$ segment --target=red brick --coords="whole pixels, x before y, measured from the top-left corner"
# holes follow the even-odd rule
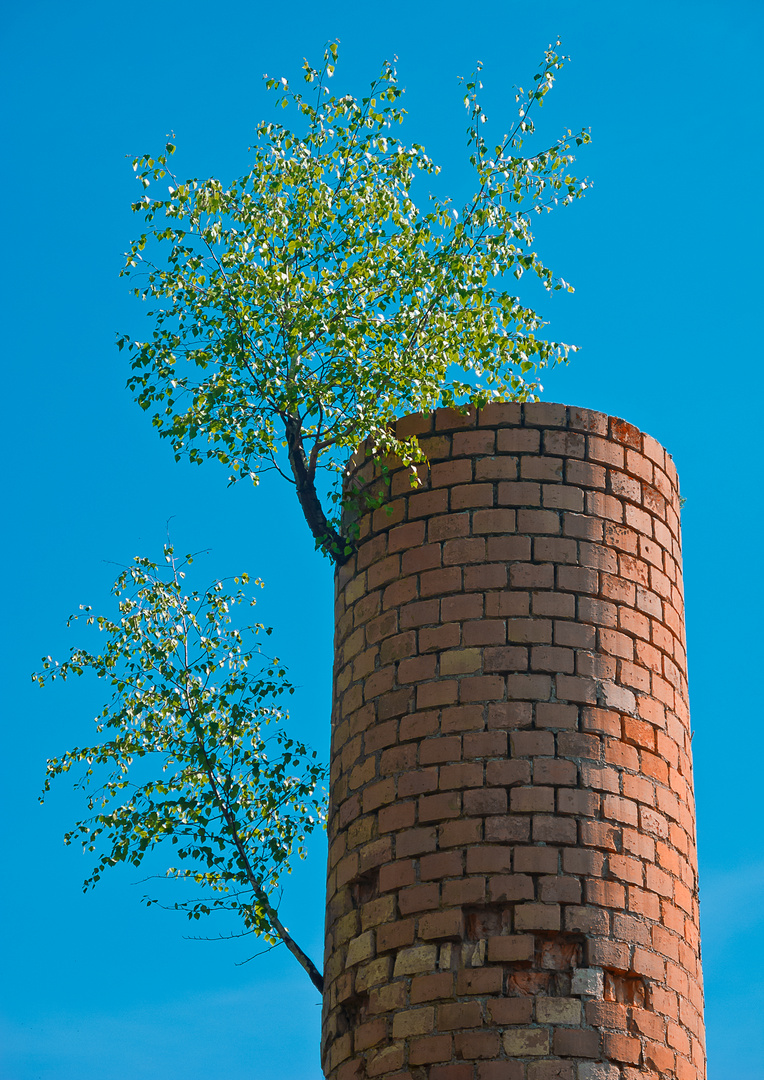
[[[610,1060],[639,1064],[641,1059],[641,1044],[639,1039],[620,1034],[610,1033],[604,1033],[604,1053]]]
[[[421,916],[418,923],[419,937],[424,940],[428,940],[450,938],[457,939],[461,938],[463,931],[463,924],[461,908],[444,911],[433,911]]]
[[[560,1061],[541,1061],[529,1063],[527,1072],[528,1080],[573,1080],[577,1074],[575,1063]]]
[[[469,648],[490,645],[494,646],[503,644],[506,640],[506,625],[504,621],[497,619],[482,619],[471,622],[464,622],[463,627],[463,645]]]
[[[552,622],[547,619],[536,618],[532,619],[510,618],[507,622],[507,639],[511,642],[521,642],[545,644],[551,643],[552,637]]]
[[[468,790],[463,793],[463,811],[465,815],[503,814],[507,811],[507,791],[502,788],[482,788],[473,790]]]
[[[564,427],[567,419],[567,408],[563,405],[545,402],[530,402],[523,405],[523,413],[525,424],[552,427]]]
[[[489,895],[491,903],[511,902],[534,899],[534,887],[532,878],[526,875],[516,874],[499,874],[489,877]],[[493,955],[492,959],[499,959],[497,955]],[[497,951],[495,946],[493,953]]]
[[[500,994],[502,990],[502,969],[487,967],[485,968],[465,968],[458,971],[456,978],[456,996],[461,996],[489,994]]]
[[[542,503],[545,508],[554,509],[561,509],[581,513],[584,509],[584,493],[583,489],[566,485],[547,484],[542,484]],[[567,533],[565,527],[563,531]]]
[[[410,549],[404,552],[401,561],[401,571],[403,575],[411,575],[441,566],[442,559],[441,544],[434,543]]]
[[[482,838],[482,824],[479,818],[464,818],[459,821],[447,821],[438,827],[438,835],[441,848],[453,848],[470,843],[478,843]]]
[[[514,867],[515,873],[532,874],[557,874],[560,854],[557,848],[550,848],[545,846],[532,848],[520,847],[514,849]]]
[[[536,705],[535,712],[536,723],[538,727],[545,728],[573,729],[577,726],[578,716],[578,708],[574,705],[559,703],[549,703],[541,702]]]
[[[457,735],[443,736],[423,740],[420,744],[419,751],[419,765],[425,765],[443,762],[458,761],[461,757],[461,737]]]
[[[398,903],[401,914],[406,915],[422,911],[432,910],[438,907],[440,902],[440,888],[437,882],[412,886],[401,890],[398,894]]]
[[[565,478],[567,483],[572,485],[593,488],[599,488],[604,489],[606,472],[602,465],[571,459],[566,460],[565,471]]]
[[[474,846],[467,849],[466,856],[466,874],[500,874],[509,871],[511,863],[511,853],[508,846],[487,845],[485,846]]]
[[[516,453],[520,452],[531,453],[539,453],[542,434],[538,431],[519,428],[510,428],[497,431],[497,449],[503,453]]]
[[[507,697],[511,699],[530,700],[548,700],[551,696],[552,690],[550,677],[546,675],[539,675],[512,674],[507,677]]]
[[[511,481],[501,481],[498,485],[498,491],[497,502],[498,506],[521,507],[536,507],[540,505],[541,499],[541,488],[539,483],[535,482]],[[527,531],[521,527],[520,532]]]
[[[514,510],[506,509],[481,509],[474,511],[471,530],[475,534],[487,534],[496,533],[503,534],[515,532],[516,524],[516,515]]]
[[[531,1024],[533,1020],[533,998],[494,998],[487,1001],[488,1014],[494,1024]],[[498,960],[531,960],[534,954],[534,938],[529,934],[513,934],[509,936],[493,937],[488,938],[488,958],[492,953],[492,946],[495,946],[496,956],[491,958]]]
[[[669,1074],[674,1071],[675,1063],[675,1056],[672,1050],[661,1043],[647,1041],[645,1045],[644,1055],[645,1065],[656,1070],[662,1075]]]
[[[630,949],[628,945],[598,938],[591,938],[587,943],[587,958],[590,966],[601,966],[617,972],[627,972],[630,967]]]
[[[514,926],[517,931],[532,930],[559,930],[561,926],[561,918],[560,905],[556,903],[526,903],[517,905],[514,910]]]
[[[565,672],[572,673],[574,669],[574,655],[573,650],[550,646],[535,646],[531,649],[530,664],[533,671]]]
[[[395,831],[410,828],[415,822],[416,811],[415,802],[398,802],[390,806],[383,807],[379,810],[378,819],[378,827],[380,832]]]
[[[531,702],[509,701],[500,703],[489,703],[487,711],[487,728],[492,729],[502,729],[506,730],[531,727],[532,723],[532,706]]]
[[[458,460],[450,459],[432,464],[430,472],[430,483],[432,488],[446,487],[458,483],[469,483],[472,479],[472,462],[466,459]]]
[[[517,529],[522,533],[556,535],[560,534],[560,518],[557,512],[549,510],[519,509],[517,513]],[[500,491],[504,485],[500,485]]]
[[[411,982],[410,1000],[412,1004],[420,1004],[427,1001],[431,1001],[451,997],[453,993],[453,975],[449,972],[440,973],[418,976],[414,977]],[[401,985],[405,988],[405,984],[394,984],[392,986]]]
[[[414,683],[434,678],[436,673],[437,659],[436,655],[426,655],[424,656],[410,657],[399,662],[397,672],[397,679],[399,684]]]
[[[455,565],[425,572],[420,575],[420,595],[424,598],[435,595],[458,591],[461,587],[462,581],[461,569]]]
[[[463,676],[460,681],[460,702],[472,702],[500,700],[504,697],[504,680],[501,676],[489,675],[482,676]]]
[[[521,672],[527,670],[528,664],[528,650],[521,646],[510,646],[506,647],[492,647],[486,648],[483,655],[484,661],[484,671],[489,672]],[[506,631],[503,623],[501,624],[505,637]]]
[[[397,833],[395,839],[397,858],[408,858],[412,856],[435,851],[437,846],[436,832],[434,827],[410,829]]]
[[[506,455],[495,457],[488,457],[482,458],[476,462],[475,477],[477,481],[488,480],[515,480],[517,476],[517,458]]]
[[[450,502],[452,512],[469,508],[490,507],[494,506],[494,494],[493,483],[472,483],[454,486],[450,490]]]
[[[527,842],[530,838],[530,822],[528,818],[515,815],[498,815],[496,816],[486,816],[485,821],[485,840],[489,842],[512,843]]]
[[[554,789],[550,787],[535,787],[516,787],[511,790],[511,808],[513,813],[546,812],[550,813],[554,811]]]
[[[417,709],[426,709],[453,703],[458,700],[459,685],[456,680],[441,680],[436,682],[427,683],[418,685],[416,689],[416,695]]]
[[[539,898],[544,903],[581,904],[581,883],[577,878],[560,876],[553,877],[543,877],[539,879],[540,891]]]
[[[418,547],[423,544],[425,535],[425,524],[422,520],[399,525],[389,531],[387,542],[387,547],[390,554],[410,548]]]
[[[515,784],[529,784],[531,776],[531,766],[529,761],[505,759],[504,760],[490,761],[486,764],[485,771],[486,783],[490,786],[511,786]]]
[[[520,460],[520,476],[524,480],[562,481],[563,475],[563,461],[562,457],[523,455]]]
[[[434,1065],[429,1071],[429,1080],[474,1080],[473,1073],[473,1066],[467,1062],[462,1062],[446,1065]]]
[[[600,462],[620,468],[624,468],[625,460],[624,448],[595,435],[588,435],[587,440],[588,457],[591,461]]]
[[[414,940],[415,923],[413,919],[409,919],[392,923],[383,924],[377,928],[376,937],[377,952],[383,952],[408,946],[412,944]]]
[[[444,1032],[458,1029],[478,1027],[482,1025],[482,1012],[480,1002],[476,1001],[442,1004],[438,1007],[437,1020],[438,1030]]]
[[[467,619],[477,619],[482,618],[484,606],[482,593],[472,593],[470,594],[444,597],[441,602],[441,614],[444,621],[459,621]]]
[[[466,510],[458,513],[446,514],[432,518],[427,522],[428,538],[429,542],[436,542],[456,537],[469,535],[470,527],[470,514]]]
[[[383,1041],[387,1036],[387,1021],[381,1017],[371,1021],[357,1026],[354,1030],[354,1048],[357,1052],[362,1051]]]
[[[516,589],[552,589],[554,585],[554,567],[552,563],[535,564],[527,563],[514,563],[510,568],[510,585]]]
[[[420,823],[431,821],[440,821],[450,818],[458,817],[461,811],[462,796],[460,792],[453,791],[427,796],[422,796],[419,800],[418,810]]]
[[[485,880],[482,876],[458,880],[449,880],[444,882],[442,886],[442,897],[444,905],[481,904],[485,902],[486,893],[485,886]]]
[[[532,818],[532,837],[535,842],[539,842],[555,844],[575,844],[577,839],[577,824],[575,820],[550,814],[536,814]]]
[[[520,1062],[508,1060],[503,1061],[481,1062],[477,1067],[477,1080],[525,1080],[524,1065]]]
[[[569,788],[562,788],[557,791],[557,809],[559,814],[570,814],[579,816],[594,817],[599,815],[601,803],[601,797],[594,792]]]
[[[460,731],[468,732],[482,729],[484,725],[484,706],[480,704],[468,704],[466,705],[448,707],[442,710],[441,725],[441,730],[445,735]]]
[[[498,1032],[486,1031],[484,1032],[464,1032],[456,1034],[454,1038],[456,1055],[467,1060],[486,1059],[494,1059],[498,1057],[500,1046],[500,1037]]]
[[[450,1060],[452,1054],[451,1035],[436,1035],[411,1040],[409,1047],[409,1064],[414,1065],[419,1065]]]
[[[556,618],[571,619],[575,618],[575,596],[568,593],[556,592],[533,592],[532,597],[532,605],[533,615],[542,617],[546,616]]]
[[[576,907],[568,904],[565,909],[565,929],[569,932],[573,932],[600,936],[609,934],[609,915],[606,910],[595,907]],[[592,960],[590,955],[589,962],[595,965],[598,961]]]
[[[481,763],[471,762],[462,762],[454,764],[442,766],[439,771],[439,786],[442,791],[455,788],[477,787],[483,784],[483,767]]]

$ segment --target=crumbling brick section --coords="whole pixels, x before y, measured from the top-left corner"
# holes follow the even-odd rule
[[[361,513],[358,554],[338,571],[323,1043],[324,1074],[334,1080],[698,1080],[705,1076],[694,816],[681,574],[678,482],[672,460],[656,441],[622,420],[569,406],[494,403],[477,414],[446,411],[401,419],[398,434],[418,437],[430,460],[414,489],[401,463],[355,456],[350,489],[373,496],[376,508]]]

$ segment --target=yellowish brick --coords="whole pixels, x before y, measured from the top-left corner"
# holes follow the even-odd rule
[[[392,964],[392,957],[388,955],[370,961],[359,966],[356,976],[355,987],[358,992],[362,992],[371,987],[386,983],[391,976]]]
[[[395,961],[394,976],[405,975],[433,971],[436,967],[438,950],[436,945],[428,945],[424,946],[416,946],[400,950]]]
[[[367,1058],[369,1073],[373,1076],[378,1076],[398,1070],[403,1066],[404,1058],[404,1043],[396,1043],[376,1050],[369,1051]]]
[[[435,1011],[433,1006],[404,1011],[396,1014],[393,1019],[393,1039],[401,1039],[411,1036],[428,1034],[434,1030],[435,1022]]]
[[[440,661],[440,675],[468,673],[480,670],[482,665],[482,650],[475,648],[452,650],[441,654]]]
[[[564,1024],[579,1025],[581,1021],[581,1002],[575,998],[538,997],[536,1003],[536,1020],[541,1023]]]
[[[440,948],[438,967],[443,970],[450,970],[452,965],[453,947],[452,943],[449,942],[442,945]]]
[[[464,942],[461,947],[462,967],[480,967],[484,965],[486,952],[486,941],[482,939],[476,942]]]
[[[348,829],[348,845],[351,849],[369,841],[374,838],[374,835],[376,823],[374,815],[367,815],[351,823]]]
[[[394,894],[389,894],[364,904],[361,910],[361,921],[363,930],[367,930],[386,922],[391,921],[395,918],[396,910],[396,898]]]
[[[370,930],[357,936],[350,941],[345,962],[347,968],[373,957],[375,953],[375,937],[374,932]]]
[[[548,1054],[550,1050],[548,1029],[536,1028],[515,1028],[505,1031],[503,1038],[504,1049],[507,1055],[511,1057],[540,1056]]]
[[[352,911],[347,914],[338,920],[334,930],[334,937],[336,946],[342,944],[357,935],[359,927],[358,911]]]
[[[336,1039],[331,1048],[330,1056],[331,1068],[334,1069],[343,1061],[350,1057],[352,1050],[352,1036],[350,1032]]]

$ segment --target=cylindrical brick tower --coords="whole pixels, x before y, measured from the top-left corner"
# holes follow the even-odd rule
[[[336,635],[323,1044],[325,1075],[334,1080],[698,1080],[705,1076],[694,816],[682,598],[678,484],[673,462],[656,441],[623,421],[596,412],[544,403],[491,405],[478,414],[447,411],[400,420],[399,435],[418,435],[430,463],[417,489],[399,462],[381,467],[357,454],[350,484],[380,497],[381,505],[361,517],[359,551],[336,575]]]

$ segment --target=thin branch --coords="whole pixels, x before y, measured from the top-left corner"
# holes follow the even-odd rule
[[[242,966],[254,959],[267,954],[277,948],[285,942],[282,941],[278,941],[266,949],[254,954],[246,960],[240,962],[236,962],[234,966]]]

